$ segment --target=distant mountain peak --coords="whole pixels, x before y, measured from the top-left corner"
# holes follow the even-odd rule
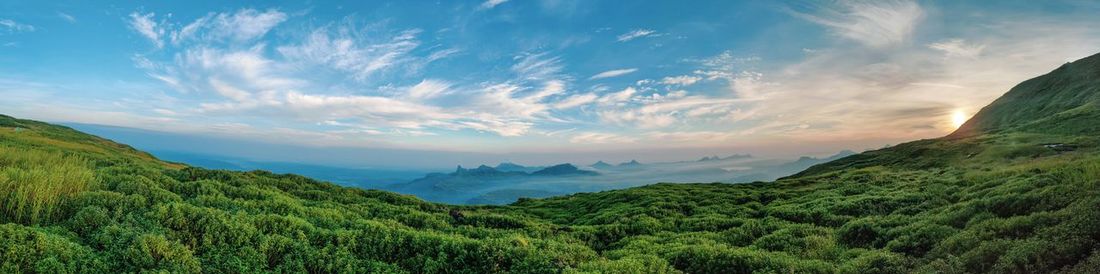
[[[697,161],[699,162],[714,161],[728,160],[745,159],[752,158],[752,154],[734,154],[726,157],[722,157],[715,155],[709,156],[705,156]]]
[[[565,163],[567,164],[561,164],[545,168],[541,170],[531,173],[531,175],[541,176],[556,175],[598,175],[598,173],[591,171],[585,170],[581,170],[575,166],[571,164]]]
[[[525,168],[525,166],[509,162],[500,162],[495,168],[499,169],[512,168]]]
[[[853,155],[858,154],[857,152],[850,150],[846,149],[826,158],[827,159],[837,159]]]
[[[468,169],[464,168],[460,165],[456,170],[454,174],[457,175],[488,175],[493,174],[504,173],[494,168],[485,165],[481,165],[476,168],[472,169]]]
[[[754,157],[750,154],[733,154],[735,155],[731,155],[724,158],[722,159],[746,159]]]
[[[589,167],[598,168],[609,168],[614,166],[612,165],[607,163],[601,160],[597,162],[589,166]]]
[[[723,159],[717,156],[705,156],[697,161],[700,161],[698,162],[713,161],[719,160]]]
[[[621,163],[617,166],[641,166],[642,164],[636,160],[630,160],[632,161]]]

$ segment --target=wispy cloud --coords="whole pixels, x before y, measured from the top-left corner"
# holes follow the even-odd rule
[[[70,23],[76,23],[77,21],[77,19],[73,16],[69,14],[62,12],[58,12],[57,15],[60,18]]]
[[[670,94],[665,96],[655,96],[648,99],[646,103],[633,107],[600,111],[600,120],[610,123],[621,125],[632,125],[642,129],[652,129],[668,127],[678,122],[688,122],[699,123],[701,119],[716,119],[720,120],[733,119],[744,119],[745,117],[731,114],[741,114],[740,105],[751,101],[744,99],[729,99],[698,96],[686,96],[682,94]]]
[[[455,48],[448,48],[446,49],[438,50],[431,53],[427,58],[427,62],[431,62],[449,57],[458,53],[462,52],[462,50]]]
[[[591,80],[609,78],[621,76],[632,73],[639,69],[633,68],[627,68],[625,69],[620,69],[605,71],[594,75],[588,78]]]
[[[539,53],[535,54],[527,53],[514,57],[516,62],[511,68],[521,79],[528,80],[545,80],[557,78],[559,77],[564,68],[560,57],[555,56],[551,56],[547,53]]]
[[[402,31],[393,36],[389,40],[376,43],[367,42],[349,34],[350,29],[345,27],[338,27],[334,30],[326,28],[314,30],[304,41],[297,45],[279,47],[277,51],[290,60],[309,65],[324,65],[332,68],[350,73],[356,80],[365,80],[376,73],[399,65],[411,63],[414,59],[408,54],[419,46],[420,42],[416,37],[421,31],[417,29],[413,29]]]
[[[576,107],[591,103],[596,101],[598,97],[597,95],[590,93],[580,94],[571,96],[564,99],[554,104],[554,108],[561,109],[567,109]]]
[[[655,35],[656,31],[648,29],[637,29],[626,33],[621,34],[617,37],[617,41],[621,42],[625,42],[633,40],[639,38]]]
[[[150,76],[176,89],[203,99],[192,109],[167,109],[180,115],[253,117],[257,119],[311,121],[316,125],[338,127],[326,134],[359,134],[414,136],[430,136],[439,131],[473,130],[507,137],[527,135],[541,121],[561,121],[551,115],[551,110],[575,107],[595,100],[594,95],[565,98],[569,77],[563,74],[562,58],[546,53],[527,53],[516,56],[510,68],[516,77],[509,80],[462,85],[439,79],[422,79],[418,83],[395,87],[389,84],[377,88],[378,75],[404,67],[412,69],[459,52],[457,48],[419,51],[421,30],[414,29],[397,31],[371,30],[369,37],[351,19],[313,29],[301,36],[274,43],[260,38],[284,21],[285,15],[276,11],[242,10],[230,13],[209,14],[184,25],[156,20],[153,14],[132,14],[131,24],[133,29],[173,54],[168,58],[151,59],[154,55],[134,57],[135,66],[145,70]],[[334,80],[357,90],[330,90]]]
[[[451,84],[443,81],[430,79],[426,79],[409,88],[406,94],[407,97],[418,100],[429,99],[435,98],[445,93],[450,88]]]
[[[851,0],[837,2],[836,4],[824,6],[811,13],[804,13],[794,12],[798,16],[807,20],[827,27],[835,34],[861,43],[873,47],[884,47],[897,45],[908,41],[917,25],[925,16],[924,10],[917,2],[909,0],[859,1]]]
[[[488,0],[484,2],[478,7],[481,9],[491,9],[499,5],[509,1],[510,0]]]
[[[0,26],[6,31],[10,33],[25,32],[32,32],[36,30],[34,26],[27,24],[20,23],[13,20],[7,19],[0,19]]]
[[[950,57],[977,58],[985,48],[985,45],[971,44],[962,39],[949,39],[941,42],[933,43],[928,45],[929,48],[942,51]]]
[[[638,92],[636,88],[632,87],[628,87],[620,91],[607,94],[599,98],[598,102],[605,105],[610,105],[625,102],[629,100]]]
[[[287,20],[288,16],[284,13],[274,9],[262,11],[251,9],[244,9],[231,13],[211,13],[194,21],[171,33],[171,39],[173,43],[179,43],[189,39],[204,39],[208,41],[231,41],[237,43],[244,42],[259,38],[265,35],[274,27]]]
[[[150,13],[142,14],[135,12],[129,15],[131,19],[130,23],[130,27],[149,40],[158,48],[164,47],[161,38],[164,34],[164,29],[159,27],[157,22],[153,21],[154,13]]]
[[[610,133],[587,132],[585,133],[579,133],[573,136],[569,139],[570,143],[579,144],[617,144],[632,143],[637,141],[637,138]]]
[[[685,86],[691,85],[703,79],[701,78],[703,77],[686,75],[676,76],[664,77],[661,81],[662,84],[670,85],[674,85]]]

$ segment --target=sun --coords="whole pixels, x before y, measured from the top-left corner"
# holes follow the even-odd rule
[[[952,115],[951,119],[953,125],[956,129],[960,127],[966,122],[968,118],[967,116],[963,111],[959,110],[955,110]]]

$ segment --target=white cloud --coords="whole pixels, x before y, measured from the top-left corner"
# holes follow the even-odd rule
[[[464,121],[458,122],[465,127],[480,131],[492,132],[501,136],[510,137],[522,136],[527,133],[533,124],[529,122],[515,121],[492,119],[481,119],[477,121]]]
[[[800,17],[812,22],[828,27],[837,35],[873,47],[887,47],[902,44],[908,41],[917,25],[925,17],[925,12],[917,2],[909,0],[853,1],[840,1],[836,5],[824,7],[813,14],[803,13],[794,13]]]
[[[560,80],[550,80],[545,83],[543,88],[528,96],[527,95],[527,100],[535,102],[539,102],[550,96],[560,94],[565,91],[565,82]]]
[[[404,116],[408,115],[439,119],[454,118],[454,115],[444,113],[433,107],[406,102],[392,98],[372,96],[342,96],[314,95],[295,92],[288,92],[285,96],[285,105],[288,109],[309,115],[333,116],[337,118],[342,116],[362,118],[371,118],[389,115],[399,115]]]
[[[419,83],[409,88],[406,95],[410,98],[419,100],[426,99],[431,99],[442,95],[452,85],[448,83],[440,80],[425,79]]]
[[[680,76],[664,77],[661,81],[662,84],[670,85],[674,85],[685,86],[691,85],[703,79],[701,78],[703,77],[684,75]]]
[[[521,119],[533,119],[535,115],[544,113],[549,107],[539,102],[542,98],[537,96],[521,97],[516,96],[521,87],[509,84],[499,84],[485,88],[480,95],[476,97],[471,105],[473,111],[484,113],[492,113],[498,116],[513,117]]]
[[[638,91],[633,87],[628,87],[620,91],[604,95],[598,99],[598,103],[606,105],[624,102],[629,100]]]
[[[777,85],[774,83],[768,82],[764,80],[764,76],[761,72],[747,71],[742,71],[742,72],[732,75],[728,78],[732,90],[741,98],[758,98],[764,95],[767,87]]]
[[[449,48],[445,49],[432,52],[427,58],[427,62],[431,62],[442,59],[446,58],[455,54],[461,52],[461,50],[456,48]]]
[[[621,125],[630,125],[645,129],[661,128],[670,126],[679,121],[690,119],[697,124],[701,123],[703,118],[716,118],[723,120],[735,118],[739,120],[747,118],[747,116],[739,114],[743,111],[738,106],[755,100],[714,98],[701,96],[686,96],[681,92],[672,92],[668,95],[662,96],[653,96],[646,100],[645,104],[614,110],[599,111],[600,119],[604,122]]]
[[[639,38],[650,36],[656,34],[656,31],[648,29],[638,29],[622,34],[617,37],[617,41],[621,42],[625,42],[633,40]]]
[[[518,61],[512,66],[512,70],[518,75],[520,79],[527,80],[545,80],[558,78],[560,73],[564,68],[559,57],[554,57],[548,56],[548,53],[540,53],[536,54],[525,54],[517,56],[513,59]]]
[[[35,31],[35,27],[31,25],[19,23],[15,21],[8,19],[0,19],[0,26],[7,30],[7,32],[11,33],[20,32],[31,32]]]
[[[693,131],[671,132],[659,132],[651,132],[644,135],[647,141],[661,143],[683,143],[701,146],[706,146],[730,142],[739,135],[732,132],[710,131]]]
[[[538,121],[561,121],[547,113],[566,89],[568,82],[562,79],[560,59],[544,53],[517,56],[513,68],[518,80],[478,87],[460,86],[442,80],[426,79],[391,94],[376,90],[330,90],[332,77],[346,75],[359,82],[354,87],[365,86],[373,76],[406,64],[411,69],[458,52],[455,48],[437,50],[424,57],[413,56],[412,51],[421,44],[416,38],[420,30],[407,30],[379,40],[377,36],[363,36],[348,22],[315,29],[301,39],[276,48],[274,57],[259,38],[284,19],[281,13],[270,15],[249,10],[234,13],[210,14],[176,30],[165,29],[170,23],[154,23],[152,14],[134,16],[135,31],[151,30],[157,41],[165,41],[164,33],[172,33],[172,46],[182,47],[172,57],[161,63],[139,54],[132,57],[136,66],[147,71],[148,75],[176,89],[198,95],[209,94],[216,98],[198,103],[194,109],[176,112],[210,116],[226,114],[263,119],[324,122],[338,121],[349,126],[328,133],[351,134],[382,134],[406,136],[424,136],[438,134],[432,131],[469,129],[505,136],[526,135]],[[227,22],[239,22],[250,27],[232,29],[224,27]],[[220,37],[233,41],[229,45],[211,37]]]
[[[491,9],[498,5],[502,4],[509,1],[510,0],[487,0],[480,5],[480,9]]]
[[[623,125],[632,125],[644,129],[648,129],[668,127],[679,120],[674,113],[669,112],[665,113],[647,113],[635,111],[601,111],[599,114],[602,121],[609,123]]]
[[[286,14],[273,9],[262,12],[252,9],[243,9],[233,13],[210,13],[175,31],[170,34],[172,42],[177,44],[190,39],[201,39],[212,42],[227,41],[238,43],[250,41],[264,36],[273,28],[288,19]]]
[[[242,90],[229,84],[215,78],[210,78],[209,83],[212,88],[217,92],[223,96],[239,102],[242,101],[247,101],[251,99],[251,93],[247,91]]]
[[[176,112],[168,109],[158,108],[154,108],[153,111],[158,114],[168,116],[175,116],[180,114]]]
[[[609,78],[621,76],[635,72],[638,69],[634,68],[627,68],[625,69],[619,69],[606,71],[593,75],[588,79],[591,80]]]
[[[170,76],[174,72],[177,79],[192,81],[212,77],[219,77],[224,81],[231,81],[236,82],[243,88],[251,90],[266,90],[294,88],[303,86],[301,80],[279,75],[286,66],[265,56],[265,48],[263,44],[259,44],[248,49],[233,51],[204,47],[188,49],[176,55],[173,66],[163,71]],[[205,87],[199,86],[194,86],[200,91]]]
[[[985,48],[985,45],[977,45],[968,43],[962,39],[949,39],[941,42],[933,43],[928,45],[929,48],[941,51],[948,57],[977,58]]]
[[[330,34],[331,30],[324,28],[315,30],[300,45],[278,47],[277,51],[290,60],[307,64],[317,64],[326,65],[335,69],[351,73],[356,80],[365,80],[375,73],[404,64],[412,62],[415,58],[409,56],[410,52],[418,47],[420,43],[415,36],[421,32],[415,29],[404,31],[386,41],[378,43],[368,43],[364,41],[355,39],[348,34],[348,29],[341,28],[335,32],[335,36]]]
[[[149,40],[158,48],[163,47],[163,42],[160,37],[164,34],[164,29],[159,27],[157,22],[152,20],[155,15],[154,13],[140,14],[136,12],[130,14],[131,21],[129,26]]]
[[[76,23],[77,21],[77,19],[73,16],[69,14],[62,12],[58,12],[57,15],[60,18],[70,23]]]
[[[595,101],[598,97],[597,95],[590,93],[580,94],[571,96],[564,99],[554,104],[554,108],[559,109],[568,109],[591,103]]]
[[[589,132],[585,133],[578,133],[569,139],[569,143],[580,144],[616,144],[633,143],[637,141],[637,139],[632,137],[609,133],[604,133]]]

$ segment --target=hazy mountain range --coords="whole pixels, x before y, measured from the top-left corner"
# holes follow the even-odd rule
[[[798,172],[814,165],[854,154],[851,150],[842,152],[825,158],[803,157],[793,161],[778,159],[756,159],[748,155],[734,155],[726,157],[708,156],[696,161],[686,161],[644,164],[635,160],[612,165],[602,161],[583,167],[567,163],[546,167],[532,167],[511,163],[501,163],[494,167],[483,165],[468,170],[460,166],[452,173],[433,173],[406,183],[382,186],[380,189],[413,195],[431,201],[460,204],[507,204],[524,197],[537,198],[584,192],[589,192],[623,188],[663,182],[714,182],[735,183],[772,180]]]
[[[644,163],[634,159],[609,163],[600,159],[591,164],[564,163],[553,165],[525,165],[509,162],[502,162],[492,167],[484,165],[468,169],[460,167],[451,172],[433,168],[404,168],[393,165],[365,165],[349,164],[373,162],[362,158],[401,158],[411,155],[441,162],[451,159],[451,165],[466,157],[477,159],[493,159],[501,156],[440,152],[372,149],[309,148],[260,143],[252,143],[231,139],[119,127],[84,124],[65,124],[76,129],[97,134],[109,139],[132,144],[163,159],[207,168],[242,171],[257,170],[299,174],[348,186],[370,189],[379,189],[414,195],[429,201],[462,204],[506,204],[523,197],[537,198],[576,193],[617,189],[663,182],[717,182],[734,183],[772,180],[801,171],[813,165],[852,154],[849,150],[822,158],[805,156],[797,159],[762,158],[747,154],[711,155],[692,160]],[[299,161],[263,160],[257,159],[297,159],[292,155],[303,155]],[[318,160],[312,155],[330,155],[332,159]],[[239,156],[225,156],[239,151]],[[174,149],[186,149],[185,153]]]

